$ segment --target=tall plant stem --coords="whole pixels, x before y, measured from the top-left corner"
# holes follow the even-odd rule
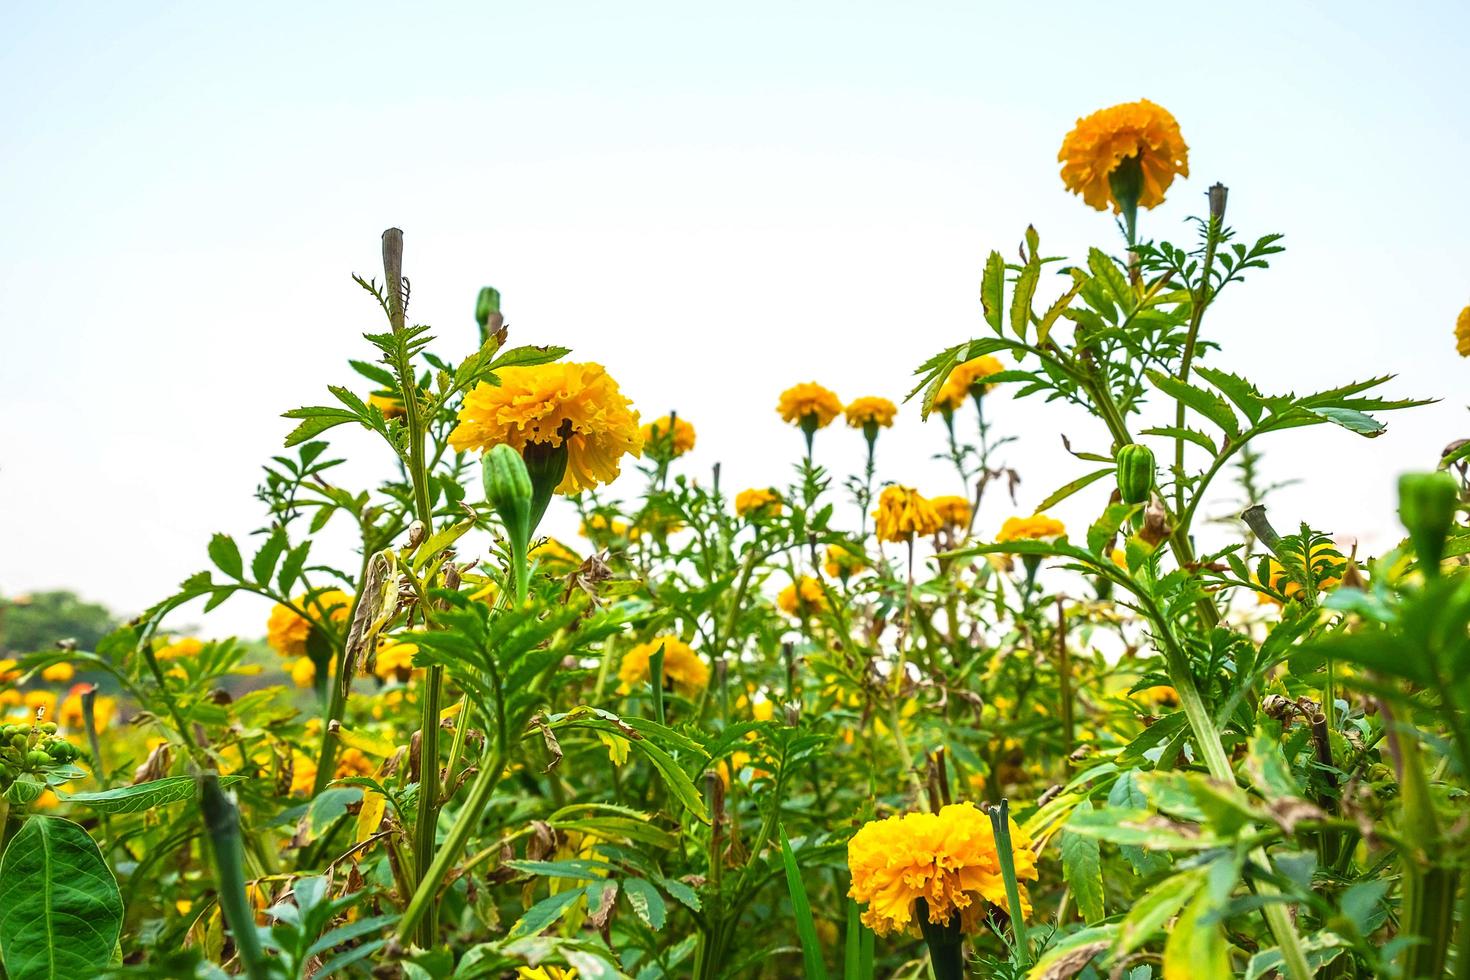
[[[1215,188],[1211,192],[1211,212],[1206,230],[1205,253],[1201,268],[1200,278],[1191,303],[1191,313],[1178,378],[1181,383],[1187,384],[1196,348],[1202,318],[1212,297],[1210,283],[1213,264],[1223,224],[1225,194],[1223,186],[1215,185],[1219,190],[1217,208]],[[1185,439],[1179,436],[1175,441],[1175,512],[1182,513],[1184,509],[1184,467]],[[1176,427],[1182,431],[1186,424],[1186,407],[1184,401],[1179,401],[1176,410]]]

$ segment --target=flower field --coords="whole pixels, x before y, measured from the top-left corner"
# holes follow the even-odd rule
[[[592,350],[570,351],[504,318],[496,289],[476,297],[477,338],[413,323],[402,232],[384,232],[382,274],[357,279],[381,322],[348,357],[358,382],[284,414],[282,453],[264,462],[257,531],[201,542],[200,572],[89,650],[67,641],[0,661],[0,975],[7,979],[116,977],[633,978],[1265,978],[1470,977],[1470,826],[1465,805],[1470,748],[1470,528],[1463,523],[1466,444],[1399,478],[1398,520],[1402,541],[1369,555],[1309,523],[1277,528],[1255,463],[1276,432],[1317,425],[1345,442],[1382,434],[1387,416],[1426,404],[1378,376],[1315,392],[1272,393],[1210,363],[1229,336],[1211,329],[1214,300],[1266,275],[1283,238],[1232,229],[1225,186],[1198,195],[1206,210],[1183,227],[1154,227],[1148,213],[1190,177],[1180,122],[1143,100],[1086,115],[1063,139],[1056,163],[1076,202],[1116,219],[1087,255],[1050,256],[1033,228],[983,263],[974,331],[892,381],[908,398],[840,398],[816,366],[790,365],[790,387],[746,408],[786,422],[791,479],[782,486],[727,486],[692,413],[654,417],[629,400]],[[1079,417],[1074,476],[1028,513],[1015,503],[1016,424],[995,409],[1001,395],[1060,403]],[[396,476],[374,487],[338,484],[338,434],[357,431]],[[948,468],[943,484],[918,486],[884,464],[887,446],[922,437]],[[188,629],[221,604],[267,600],[256,637]],[[860,472],[831,472],[822,450],[839,439],[867,445]],[[1221,545],[1201,530],[1221,500],[1239,500]],[[1453,330],[1461,355],[1470,352],[1470,308]],[[1090,515],[1081,526],[1050,513],[1063,502]],[[916,437],[893,429],[897,417],[926,420]]]

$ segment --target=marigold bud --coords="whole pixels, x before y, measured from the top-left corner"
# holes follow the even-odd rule
[[[1127,504],[1137,504],[1146,502],[1153,487],[1155,478],[1155,459],[1151,450],[1146,446],[1138,444],[1129,444],[1120,448],[1116,455],[1116,479],[1121,501]]]
[[[482,460],[482,475],[486,499],[501,518],[513,540],[524,546],[529,540],[531,525],[531,511],[534,489],[525,461],[513,447],[504,443],[493,446]]]
[[[1404,474],[1399,481],[1399,512],[1402,523],[1409,532],[1419,559],[1421,569],[1428,575],[1437,575],[1444,551],[1444,544],[1460,502],[1459,484],[1448,472],[1437,472]]]

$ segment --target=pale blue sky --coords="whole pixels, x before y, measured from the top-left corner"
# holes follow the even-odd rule
[[[378,232],[404,227],[416,318],[437,325],[446,354],[469,350],[474,292],[485,282],[501,287],[517,342],[562,343],[608,366],[648,417],[675,407],[700,429],[691,471],[722,459],[730,488],[785,480],[799,441],[769,411],[787,383],[817,377],[847,396],[905,393],[913,364],[978,331],[978,269],[991,247],[1011,252],[1029,221],[1052,254],[1116,244],[1109,221],[1061,190],[1054,155],[1077,116],[1144,96],[1172,109],[1191,148],[1192,173],[1143,224],[1144,234],[1180,238],[1213,180],[1231,186],[1230,221],[1245,234],[1285,231],[1289,253],[1214,309],[1205,329],[1226,348],[1208,362],[1250,372],[1266,390],[1325,386],[1383,371],[1402,375],[1393,391],[1447,399],[1399,420],[1374,443],[1320,428],[1265,443],[1270,477],[1307,477],[1276,505],[1282,526],[1302,519],[1378,548],[1392,535],[1392,478],[1470,431],[1462,391],[1470,365],[1453,355],[1453,317],[1470,299],[1470,257],[1463,188],[1470,151],[1465,4],[1240,3],[1194,13],[1092,4],[403,4],[11,4],[0,17],[0,269],[5,347],[0,362],[0,592],[64,585],[134,612],[204,563],[203,545],[215,529],[243,536],[261,521],[251,488],[290,425],[277,412],[322,400],[324,384],[351,381],[344,358],[362,356],[375,311],[348,275],[378,272]],[[1056,438],[1106,448],[1092,419],[1005,397],[995,403],[998,424],[1024,437],[1009,456],[1023,470],[1022,510],[1079,470]],[[942,438],[911,412],[880,447],[880,471],[935,493],[955,491],[952,476],[927,460]],[[836,430],[822,435],[817,455],[840,470],[857,463],[861,439]],[[240,602],[215,614],[209,627],[258,632],[263,609]],[[1061,516],[1083,522],[1098,502],[1084,497]],[[343,434],[343,450],[377,452],[359,435]],[[998,524],[1010,507],[994,500],[980,523]]]

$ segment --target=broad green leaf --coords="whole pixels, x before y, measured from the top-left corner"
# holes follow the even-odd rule
[[[1376,437],[1386,431],[1387,426],[1368,415],[1355,410],[1345,408],[1324,407],[1306,409],[1317,416],[1355,433],[1369,437]]]
[[[103,791],[77,793],[64,798],[64,803],[81,804],[101,813],[131,813],[154,809],[169,804],[194,799],[196,794],[197,780],[191,776],[171,776],[143,783]],[[240,775],[220,776],[220,786],[228,786],[244,781],[245,777]]]
[[[1266,407],[1265,399],[1251,383],[1235,374],[1202,366],[1196,366],[1196,373],[1222,392],[1248,417],[1252,424],[1259,422]]]
[[[61,818],[40,815],[29,818],[12,838],[0,863],[0,954],[9,980],[77,980],[101,975],[110,962],[121,931],[124,910],[118,886],[96,843],[81,826]]]
[[[1036,507],[1036,512],[1040,513],[1047,510],[1051,507],[1089,485],[1113,473],[1116,469],[1110,466],[1095,471],[1073,480],[1054,491]]]
[[[1079,910],[1089,925],[1095,925],[1106,916],[1101,866],[1100,844],[1096,838],[1069,833],[1064,828],[1060,846],[1064,876],[1071,889]],[[1093,812],[1091,801],[1083,799],[1073,812],[1073,820],[1078,814]]]
[[[617,870],[615,866],[604,861],[589,859],[567,859],[555,861],[512,860],[502,862],[501,866],[529,874],[578,880],[585,880],[599,877]]]
[[[1136,899],[1119,927],[1116,955],[1125,956],[1153,938],[1177,912],[1188,901],[1203,887],[1208,873],[1206,868],[1195,868],[1172,876],[1149,889]]]
[[[1151,850],[1203,850],[1219,846],[1220,840],[1195,826],[1170,820],[1151,811],[1110,809],[1098,811],[1076,812],[1067,825],[1068,832],[1090,836],[1115,843],[1139,846]]]
[[[241,579],[243,575],[243,562],[237,545],[231,537],[222,533],[216,533],[211,539],[207,550],[210,558],[220,570],[232,578]]]
[[[820,941],[817,936],[809,900],[801,875],[800,869],[783,825],[778,828],[784,870],[797,931],[802,949],[806,977],[824,980],[828,977]]]
[[[1170,426],[1161,426],[1141,430],[1139,435],[1150,435],[1174,439],[1182,439],[1201,447],[1213,456],[1218,454],[1218,450],[1214,442],[1204,433],[1193,429]]]
[[[585,894],[585,887],[579,887],[555,894],[535,904],[513,924],[507,936],[512,939],[539,934],[555,922]]]
[[[1066,980],[1077,975],[1100,954],[1113,945],[1113,939],[1117,926],[1111,925],[1085,928],[1066,936],[1048,949],[1026,974],[1027,980]]]
[[[666,905],[662,897],[650,882],[639,878],[628,878],[623,881],[622,886],[623,893],[641,919],[656,931],[662,928],[666,919]]]
[[[1250,740],[1245,769],[1255,788],[1268,799],[1301,797],[1302,792],[1280,747],[1279,743],[1266,726],[1258,726]]]
[[[512,366],[533,366],[556,361],[570,352],[569,348],[554,346],[527,346],[514,347],[503,352],[490,364],[489,369],[493,371]]]
[[[1153,369],[1145,372],[1151,383],[1160,390],[1216,424],[1232,439],[1240,435],[1239,422],[1234,412],[1225,400],[1212,392],[1183,383],[1173,377]]]
[[[268,588],[276,565],[287,544],[285,533],[279,528],[275,528],[257,552],[251,564],[252,580]]]
[[[1017,279],[1014,289],[1010,311],[1011,328],[1019,339],[1025,340],[1032,313],[1032,304],[1040,273],[1040,264],[1034,255],[1023,268]]]
[[[1233,976],[1227,944],[1208,891],[1200,891],[1171,928],[1164,952],[1163,972],[1166,977],[1188,977],[1192,980],[1230,980]]]
[[[1005,264],[999,252],[992,251],[987,260],[982,277],[981,298],[984,320],[999,333],[1002,328],[1002,311],[1004,299]]]

